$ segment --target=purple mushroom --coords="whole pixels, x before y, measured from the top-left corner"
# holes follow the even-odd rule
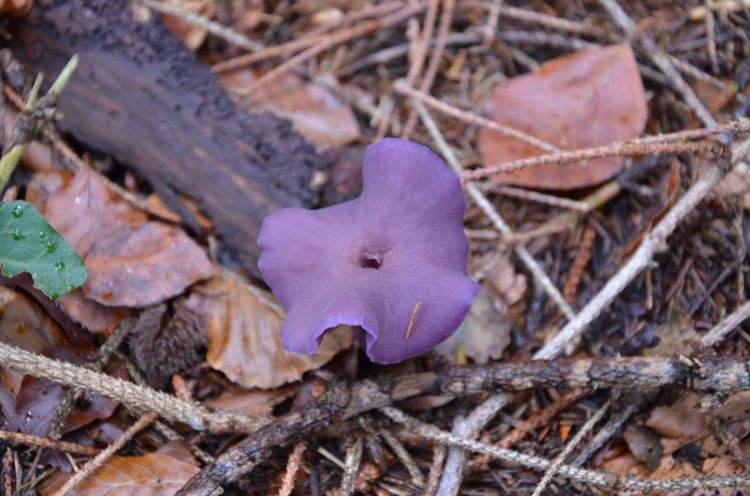
[[[463,228],[463,217],[466,204],[459,179],[438,156],[426,147],[403,139],[386,139],[366,148],[363,167],[363,192],[357,199],[315,211],[296,208],[281,209],[264,219],[258,240],[262,252],[258,268],[288,314],[281,331],[281,341],[286,350],[310,355],[317,349],[325,332],[338,325],[361,326],[365,333],[366,351],[371,360],[381,363],[398,362],[430,350],[453,334],[469,310],[479,286],[467,276],[468,243]]]

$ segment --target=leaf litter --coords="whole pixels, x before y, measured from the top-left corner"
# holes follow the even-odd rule
[[[94,170],[35,172],[24,192],[82,256],[92,276],[84,288],[56,300],[65,313],[90,331],[107,336],[128,313],[161,309],[145,333],[136,331],[123,348],[150,382],[218,408],[280,417],[318,399],[321,377],[351,380],[371,377],[372,370],[358,356],[350,328],[329,332],[321,353],[309,357],[284,353],[277,335],[284,317],[271,296],[258,281],[245,282],[214,267],[206,252],[214,256],[211,220],[201,222],[208,236],[188,235],[155,193],[141,192],[155,217],[121,200],[107,185],[123,167],[117,164],[106,180]],[[665,78],[652,68],[647,54],[613,42],[617,35],[599,8],[555,5],[500,6],[495,39],[482,42],[481,30],[491,27],[489,10],[475,2],[459,2],[431,95],[462,109],[484,109],[485,117],[525,132],[567,151],[652,134],[697,126],[697,121]],[[747,171],[739,167],[670,239],[668,249],[611,304],[608,314],[594,322],[576,356],[635,354],[651,356],[694,355],[699,337],[741,302],[748,289],[745,274],[746,206],[732,198],[747,196]],[[322,205],[338,202],[358,192],[357,160],[342,163],[344,147],[360,150],[372,140],[383,116],[397,116],[387,128],[395,136],[411,105],[390,90],[419,55],[413,37],[395,29],[362,37],[323,54],[238,102],[253,111],[259,107],[285,117],[338,167],[322,171]],[[616,177],[619,191],[608,205],[597,204],[585,220],[597,233],[575,297],[578,305],[589,300],[698,175],[713,164],[705,157],[682,155],[648,168],[638,159],[616,157],[526,169],[496,176],[494,182],[550,191],[579,200],[579,188],[592,188]],[[701,396],[693,393],[664,394],[623,426],[591,460],[590,467],[649,479],[742,473],[750,426],[747,394],[733,395],[712,411],[701,410]],[[496,260],[491,271],[481,272],[482,290],[449,352],[462,348],[468,363],[524,360],[559,323],[558,312],[519,259],[505,256],[507,244],[475,206],[471,204],[466,216],[474,259]],[[186,445],[138,440],[78,486],[74,494],[174,494],[201,468]],[[184,9],[230,25],[269,46],[304,38],[317,29],[331,27],[368,4],[308,1],[247,6],[202,0],[183,4]],[[376,494],[417,492],[402,464],[365,426],[345,423],[342,435],[325,431],[311,438],[296,484],[297,494],[323,490],[334,495],[342,471],[308,448],[326,448],[333,458],[345,459],[347,438],[364,435],[367,446],[358,480],[377,462],[382,462],[361,488]],[[48,314],[19,290],[1,294],[9,302],[0,321],[3,340],[74,363],[83,363],[95,349],[93,341],[73,342]],[[750,53],[747,42],[730,36],[748,23],[735,11],[716,11],[719,72],[708,75],[727,84],[719,91],[715,81],[688,81],[713,115],[728,120],[741,100],[750,96],[735,57]],[[643,32],[653,36],[677,59],[709,72],[703,16],[698,24],[671,3],[623,5]],[[485,166],[542,154],[540,149],[481,127],[463,125],[432,112],[465,166]],[[62,388],[3,370],[1,399],[7,429],[22,429],[26,411],[47,419],[62,397]],[[554,457],[600,399],[594,396],[548,419],[514,448]],[[526,429],[533,417],[560,398],[557,388],[513,394],[510,404],[479,436],[492,443],[510,429]],[[565,280],[579,246],[566,229],[544,232],[523,242],[556,285]],[[554,225],[565,207],[497,195],[486,185],[491,202],[517,232]],[[469,492],[531,492],[539,476],[493,462],[467,474],[460,489]],[[425,397],[400,405],[448,431],[479,402],[472,398]],[[217,42],[216,36],[169,15],[163,17],[191,51],[210,63],[231,58],[238,50]],[[250,494],[276,494],[287,458],[279,450],[239,485]],[[247,86],[286,60],[272,59],[220,77],[229,91]],[[412,432],[394,432],[426,475],[434,452]],[[439,371],[440,358],[432,354],[389,369],[376,369],[388,379],[405,371]],[[194,439],[180,425],[178,434],[218,456],[235,441],[202,435]],[[108,418],[111,410],[89,405],[90,413],[74,412],[71,426]],[[748,354],[742,327],[720,349],[728,356]],[[573,25],[545,27],[523,13],[552,14]],[[40,486],[42,494],[52,494],[68,476],[57,471]],[[555,491],[587,493],[590,488],[558,481]],[[31,330],[20,337],[8,331],[21,320]],[[436,148],[419,125],[413,138]],[[181,342],[190,350],[188,360],[179,360]],[[396,98],[396,110],[386,111],[386,100]],[[373,70],[360,69],[370,56]]]

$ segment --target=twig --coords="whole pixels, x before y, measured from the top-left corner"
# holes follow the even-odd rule
[[[55,440],[47,438],[23,433],[0,430],[0,438],[9,441],[17,443],[26,444],[55,449],[67,452],[82,454],[88,456],[94,456],[99,453],[98,449],[88,446],[81,445],[76,443]]]
[[[599,422],[609,408],[612,400],[607,400],[604,405],[595,412],[583,425],[572,439],[568,442],[564,448],[552,462],[532,494],[532,496],[540,496],[566,458],[581,441],[586,434]]]
[[[237,90],[237,94],[248,95],[288,72],[299,65],[325,51],[339,44],[375,31],[389,28],[399,24],[422,11],[426,5],[422,2],[404,8],[404,9],[381,19],[371,19],[357,26],[343,30],[333,35],[286,61],[256,80],[250,86]]]
[[[118,400],[130,409],[137,411],[157,412],[167,420],[185,423],[198,430],[207,430],[213,432],[252,432],[265,423],[266,419],[217,410],[210,410],[199,404],[145,387],[136,385],[110,376],[92,371],[86,368],[47,358],[0,342],[0,364],[22,373],[49,380],[70,387],[78,388]]]
[[[252,52],[256,52],[264,49],[265,47],[261,42],[254,41],[239,33],[218,23],[212,21],[202,16],[189,12],[187,12],[171,4],[158,2],[154,0],[133,0],[144,6],[155,11],[175,17],[187,23],[204,29],[214,35],[236,46]]]
[[[447,452],[447,447],[441,444],[435,447],[434,450],[433,459],[424,492],[424,496],[432,496],[436,495],[441,478]]]
[[[567,301],[572,303],[576,300],[576,295],[581,278],[590,259],[592,254],[592,247],[593,243],[596,238],[596,231],[591,227],[586,227],[583,233],[575,256],[571,264],[566,282],[563,289],[563,294]]]
[[[750,486],[750,477],[746,475],[723,477],[709,477],[674,479],[641,480],[631,476],[618,476],[612,473],[591,471],[562,464],[558,467],[557,474],[578,481],[590,484],[603,489],[613,491],[636,491],[644,493],[690,489],[702,489],[726,487],[739,487]],[[419,436],[447,445],[459,446],[468,450],[489,455],[504,462],[522,466],[535,470],[547,470],[551,465],[550,461],[540,457],[528,455],[459,437],[430,425],[421,422],[392,407],[384,407],[379,410],[394,421],[403,425]]]
[[[523,245],[515,244],[514,251],[529,270],[534,278],[551,298],[556,302],[568,319],[574,319],[575,313],[533,257]],[[462,168],[458,160],[424,105],[419,100],[412,100],[414,106],[418,112],[429,133],[443,156],[454,171],[460,175]],[[505,236],[512,234],[512,230],[502,218],[497,211],[475,184],[467,183],[465,185],[467,191],[474,201],[488,217],[496,228]]]
[[[154,413],[149,413],[141,417],[131,426],[116,440],[106,448],[100,452],[97,456],[88,462],[65,483],[53,496],[65,496],[70,491],[79,483],[91,475],[105,463],[127,442],[131,439],[139,432],[155,421],[158,415]]]
[[[496,188],[497,192],[503,195],[518,198],[543,204],[567,209],[576,210],[585,213],[591,210],[590,206],[586,203],[581,201],[572,200],[565,198],[509,186],[501,186]]]
[[[602,37],[608,34],[600,28],[537,12],[525,9],[504,5],[500,6],[500,13],[501,17],[506,17],[517,20],[534,23],[551,29],[570,33],[595,37]]]
[[[339,422],[392,403],[419,395],[437,395],[446,394],[458,396],[487,391],[549,387],[640,389],[654,389],[666,386],[686,388],[690,390],[728,395],[750,388],[750,373],[743,358],[709,357],[688,363],[680,360],[657,358],[624,358],[541,361],[514,363],[495,363],[479,366],[450,367],[439,373],[429,372],[398,377],[383,384],[365,380],[351,386],[341,383],[329,384],[318,401],[313,401],[300,411],[293,412],[262,428],[224,453],[195,477],[178,493],[182,496],[217,495],[222,493],[222,487],[235,481],[269,456],[273,450],[312,433],[335,420]]]
[[[269,47],[258,44],[259,48],[250,53],[219,62],[211,67],[215,74],[236,70],[261,61],[276,57],[286,57],[300,50],[313,46],[326,38],[326,32],[339,29],[351,23],[370,17],[375,17],[390,14],[405,7],[403,2],[395,1],[380,5],[368,6],[356,12],[350,13],[341,18],[339,22],[329,26],[324,26],[301,37],[282,44]]]
[[[735,148],[731,160],[723,155],[719,156],[720,166],[711,166],[690,188],[685,194],[646,236],[630,258],[599,292],[581,311],[576,318],[570,321],[540,350],[533,356],[537,359],[549,359],[562,353],[576,343],[580,335],[586,328],[650,262],[654,255],[666,245],[667,239],[685,217],[719,182],[728,172],[730,163],[736,163],[744,153],[741,146]]]
[[[449,115],[468,124],[479,125],[498,133],[507,136],[512,137],[548,152],[553,153],[561,151],[557,147],[531,135],[498,123],[473,113],[459,109],[433,97],[423,92],[410,87],[404,80],[399,80],[394,83],[394,90],[398,93],[419,101],[439,112]]]
[[[475,439],[488,422],[492,420],[500,409],[504,407],[508,401],[505,394],[501,393],[492,396],[481,404],[465,419],[457,419],[452,430],[453,434],[468,439]],[[459,447],[452,446],[448,448],[448,453],[438,491],[441,496],[454,496],[458,494],[463,480],[466,463],[466,452]]]
[[[747,301],[726,317],[701,338],[700,344],[704,348],[708,348],[713,346],[721,341],[732,331],[750,317],[750,301]]]
[[[424,478],[419,468],[409,454],[407,450],[394,434],[387,429],[384,428],[379,431],[380,434],[396,455],[401,462],[406,468],[412,480],[415,484],[420,486],[424,485]]]
[[[340,492],[341,496],[350,496],[354,491],[354,485],[356,476],[360,466],[363,450],[363,441],[361,437],[358,437],[354,442],[347,450],[345,462],[344,473],[341,485]]]
[[[697,96],[675,68],[667,55],[656,43],[653,39],[646,34],[637,30],[635,25],[620,6],[616,0],[599,0],[600,4],[607,10],[617,26],[631,39],[636,38],[640,43],[644,52],[669,80],[677,90],[681,93],[684,100],[700,119],[707,128],[715,126],[716,122]]]
[[[434,47],[424,75],[421,80],[419,88],[422,93],[429,94],[433,83],[438,71],[444,52],[446,44],[446,40],[450,30],[455,6],[455,0],[443,0],[441,16],[437,36],[436,42]],[[409,113],[402,132],[402,137],[406,139],[410,138],[415,126],[417,119],[417,115],[413,107]]]
[[[629,393],[619,398],[612,417],[605,423],[587,445],[574,460],[570,465],[577,466],[583,466],[593,454],[602,447],[619,431],[623,424],[647,404],[660,392],[656,389],[644,394],[638,391]]]
[[[302,461],[302,456],[306,448],[305,442],[299,442],[294,448],[287,462],[287,469],[284,476],[281,488],[277,496],[290,496],[294,488],[294,482]]]
[[[503,448],[510,448],[515,444],[519,442],[536,429],[547,424],[563,410],[574,404],[575,402],[589,394],[588,390],[576,389],[566,393],[562,398],[547,407],[538,414],[524,422],[524,429],[517,428],[499,440],[493,445]],[[470,470],[474,468],[482,467],[488,464],[491,459],[489,456],[482,454],[470,461]]]
[[[634,156],[670,154],[686,152],[695,154],[712,150],[714,145],[709,142],[666,142],[644,143],[634,140],[626,142],[620,142],[608,145],[536,156],[501,163],[462,173],[462,180],[477,180],[498,174],[511,172],[526,168],[549,164],[560,165],[576,162],[614,156]]]

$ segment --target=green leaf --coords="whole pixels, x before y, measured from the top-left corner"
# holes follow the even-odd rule
[[[13,276],[26,271],[31,275],[36,287],[52,298],[56,298],[84,284],[87,277],[87,271],[83,262],[73,249],[52,227],[34,206],[24,201],[0,202],[0,271],[3,275]]]

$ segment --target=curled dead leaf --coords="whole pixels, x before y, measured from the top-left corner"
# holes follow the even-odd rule
[[[351,346],[353,341],[351,329],[343,326],[327,332],[319,349],[315,354],[309,356],[283,351],[279,334],[284,318],[272,295],[259,289],[248,286],[223,275],[196,287],[185,305],[199,314],[206,315],[208,324],[205,330],[208,341],[207,361],[214,368],[221,371],[233,381],[247,388],[271,388],[300,379],[306,371],[316,369],[326,363],[338,352]]]
[[[576,53],[546,62],[536,72],[517,77],[497,87],[485,107],[487,116],[499,123],[525,132],[565,150],[603,145],[616,141],[637,137],[644,129],[648,115],[645,93],[633,53],[629,45],[617,45]],[[618,156],[564,165],[548,165],[523,169],[495,176],[497,182],[547,189],[574,189],[598,184],[610,178],[620,170],[623,162]],[[538,155],[544,151],[525,142],[483,128],[480,132],[480,151],[487,165]]]

